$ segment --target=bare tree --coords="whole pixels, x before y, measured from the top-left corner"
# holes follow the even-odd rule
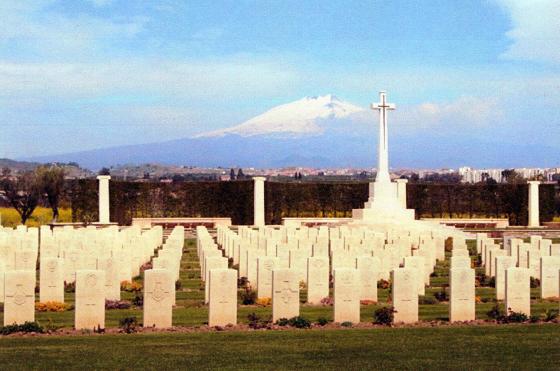
[[[54,223],[58,220],[59,212],[59,203],[64,187],[64,177],[65,173],[64,169],[58,166],[39,166],[35,171],[37,181],[40,192],[46,195],[50,207],[51,207],[53,214],[52,222]]]
[[[8,174],[3,174],[1,180],[1,184],[6,196],[10,203],[20,215],[22,224],[25,224],[27,220],[33,213],[39,202],[40,196],[40,192],[37,181],[36,174],[33,172],[26,172],[16,177],[11,176]]]

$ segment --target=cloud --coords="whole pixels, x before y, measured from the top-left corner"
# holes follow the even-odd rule
[[[258,95],[269,95],[277,93],[291,86],[297,79],[297,73],[281,62],[262,58],[231,57],[227,59],[202,61],[184,60],[173,61],[138,59],[130,59],[111,62],[89,63],[20,63],[0,62],[0,97],[11,97],[18,96],[35,97],[44,96],[50,99],[81,99],[109,94],[157,94],[167,97],[209,99],[236,99]]]
[[[514,59],[529,60],[545,62],[560,63],[560,1],[556,0],[496,0],[506,11],[509,15],[512,23],[512,27],[506,34],[513,42],[502,56],[509,59]]]
[[[144,28],[148,21],[148,17],[134,15],[124,18],[103,18],[82,12],[72,15],[54,11],[53,6],[57,2],[48,0],[19,0],[14,2],[8,1],[0,3],[0,17],[2,24],[0,31],[0,57],[5,56],[12,59],[19,55],[28,58],[32,57],[38,59],[78,59],[82,56],[90,60],[102,50],[106,49],[124,39],[130,39],[136,37]],[[97,0],[98,4],[109,2]]]
[[[472,130],[474,128],[485,128],[494,124],[503,119],[503,111],[497,99],[489,98],[467,97],[461,97],[456,100],[446,103],[435,103],[427,102],[417,105],[403,107],[402,112],[395,116],[396,124],[406,127],[421,129],[438,129],[447,128],[451,129],[468,128]]]

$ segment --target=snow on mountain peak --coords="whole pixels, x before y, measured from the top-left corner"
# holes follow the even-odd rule
[[[322,96],[306,97],[293,102],[277,106],[239,125],[230,128],[199,134],[194,138],[223,136],[227,134],[236,134],[245,137],[259,135],[283,134],[294,135],[307,135],[320,134],[323,130],[321,126],[321,120],[341,119],[358,112],[364,111],[363,108],[341,100],[332,94]]]

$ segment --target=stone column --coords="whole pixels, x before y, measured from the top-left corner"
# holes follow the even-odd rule
[[[109,180],[112,178],[108,175],[101,175],[96,177],[99,181],[99,223],[106,224],[110,224],[109,193]]]
[[[254,185],[254,226],[265,226],[265,202],[264,197],[265,199],[264,183],[266,179],[265,177],[253,177]]]
[[[528,227],[536,227],[540,226],[539,215],[539,187],[540,181],[528,181],[529,186],[528,205],[528,212],[529,216],[528,221]]]
[[[407,207],[407,197],[406,193],[407,191],[407,186],[408,180],[406,179],[398,179],[396,180],[397,186],[397,196],[400,204],[402,208],[406,209]]]

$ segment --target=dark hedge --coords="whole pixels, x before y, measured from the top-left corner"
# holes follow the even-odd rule
[[[110,187],[111,220],[123,225],[130,224],[133,217],[231,217],[233,224],[253,224],[253,182],[249,180],[221,182],[189,182],[165,184],[161,183],[140,183],[112,181]],[[407,188],[408,207],[416,209],[416,217],[508,217],[512,225],[526,225],[528,216],[527,205],[528,184],[516,184],[475,185],[467,184],[431,184],[410,183]],[[315,216],[320,217],[350,217],[352,208],[361,208],[368,197],[368,182],[327,183],[293,182],[284,183],[271,181],[265,183],[266,224],[280,224],[283,217]],[[76,180],[69,183],[68,194],[74,221],[97,221],[97,180]],[[540,186],[541,221],[545,222],[560,214],[560,188],[556,185],[545,184]]]

